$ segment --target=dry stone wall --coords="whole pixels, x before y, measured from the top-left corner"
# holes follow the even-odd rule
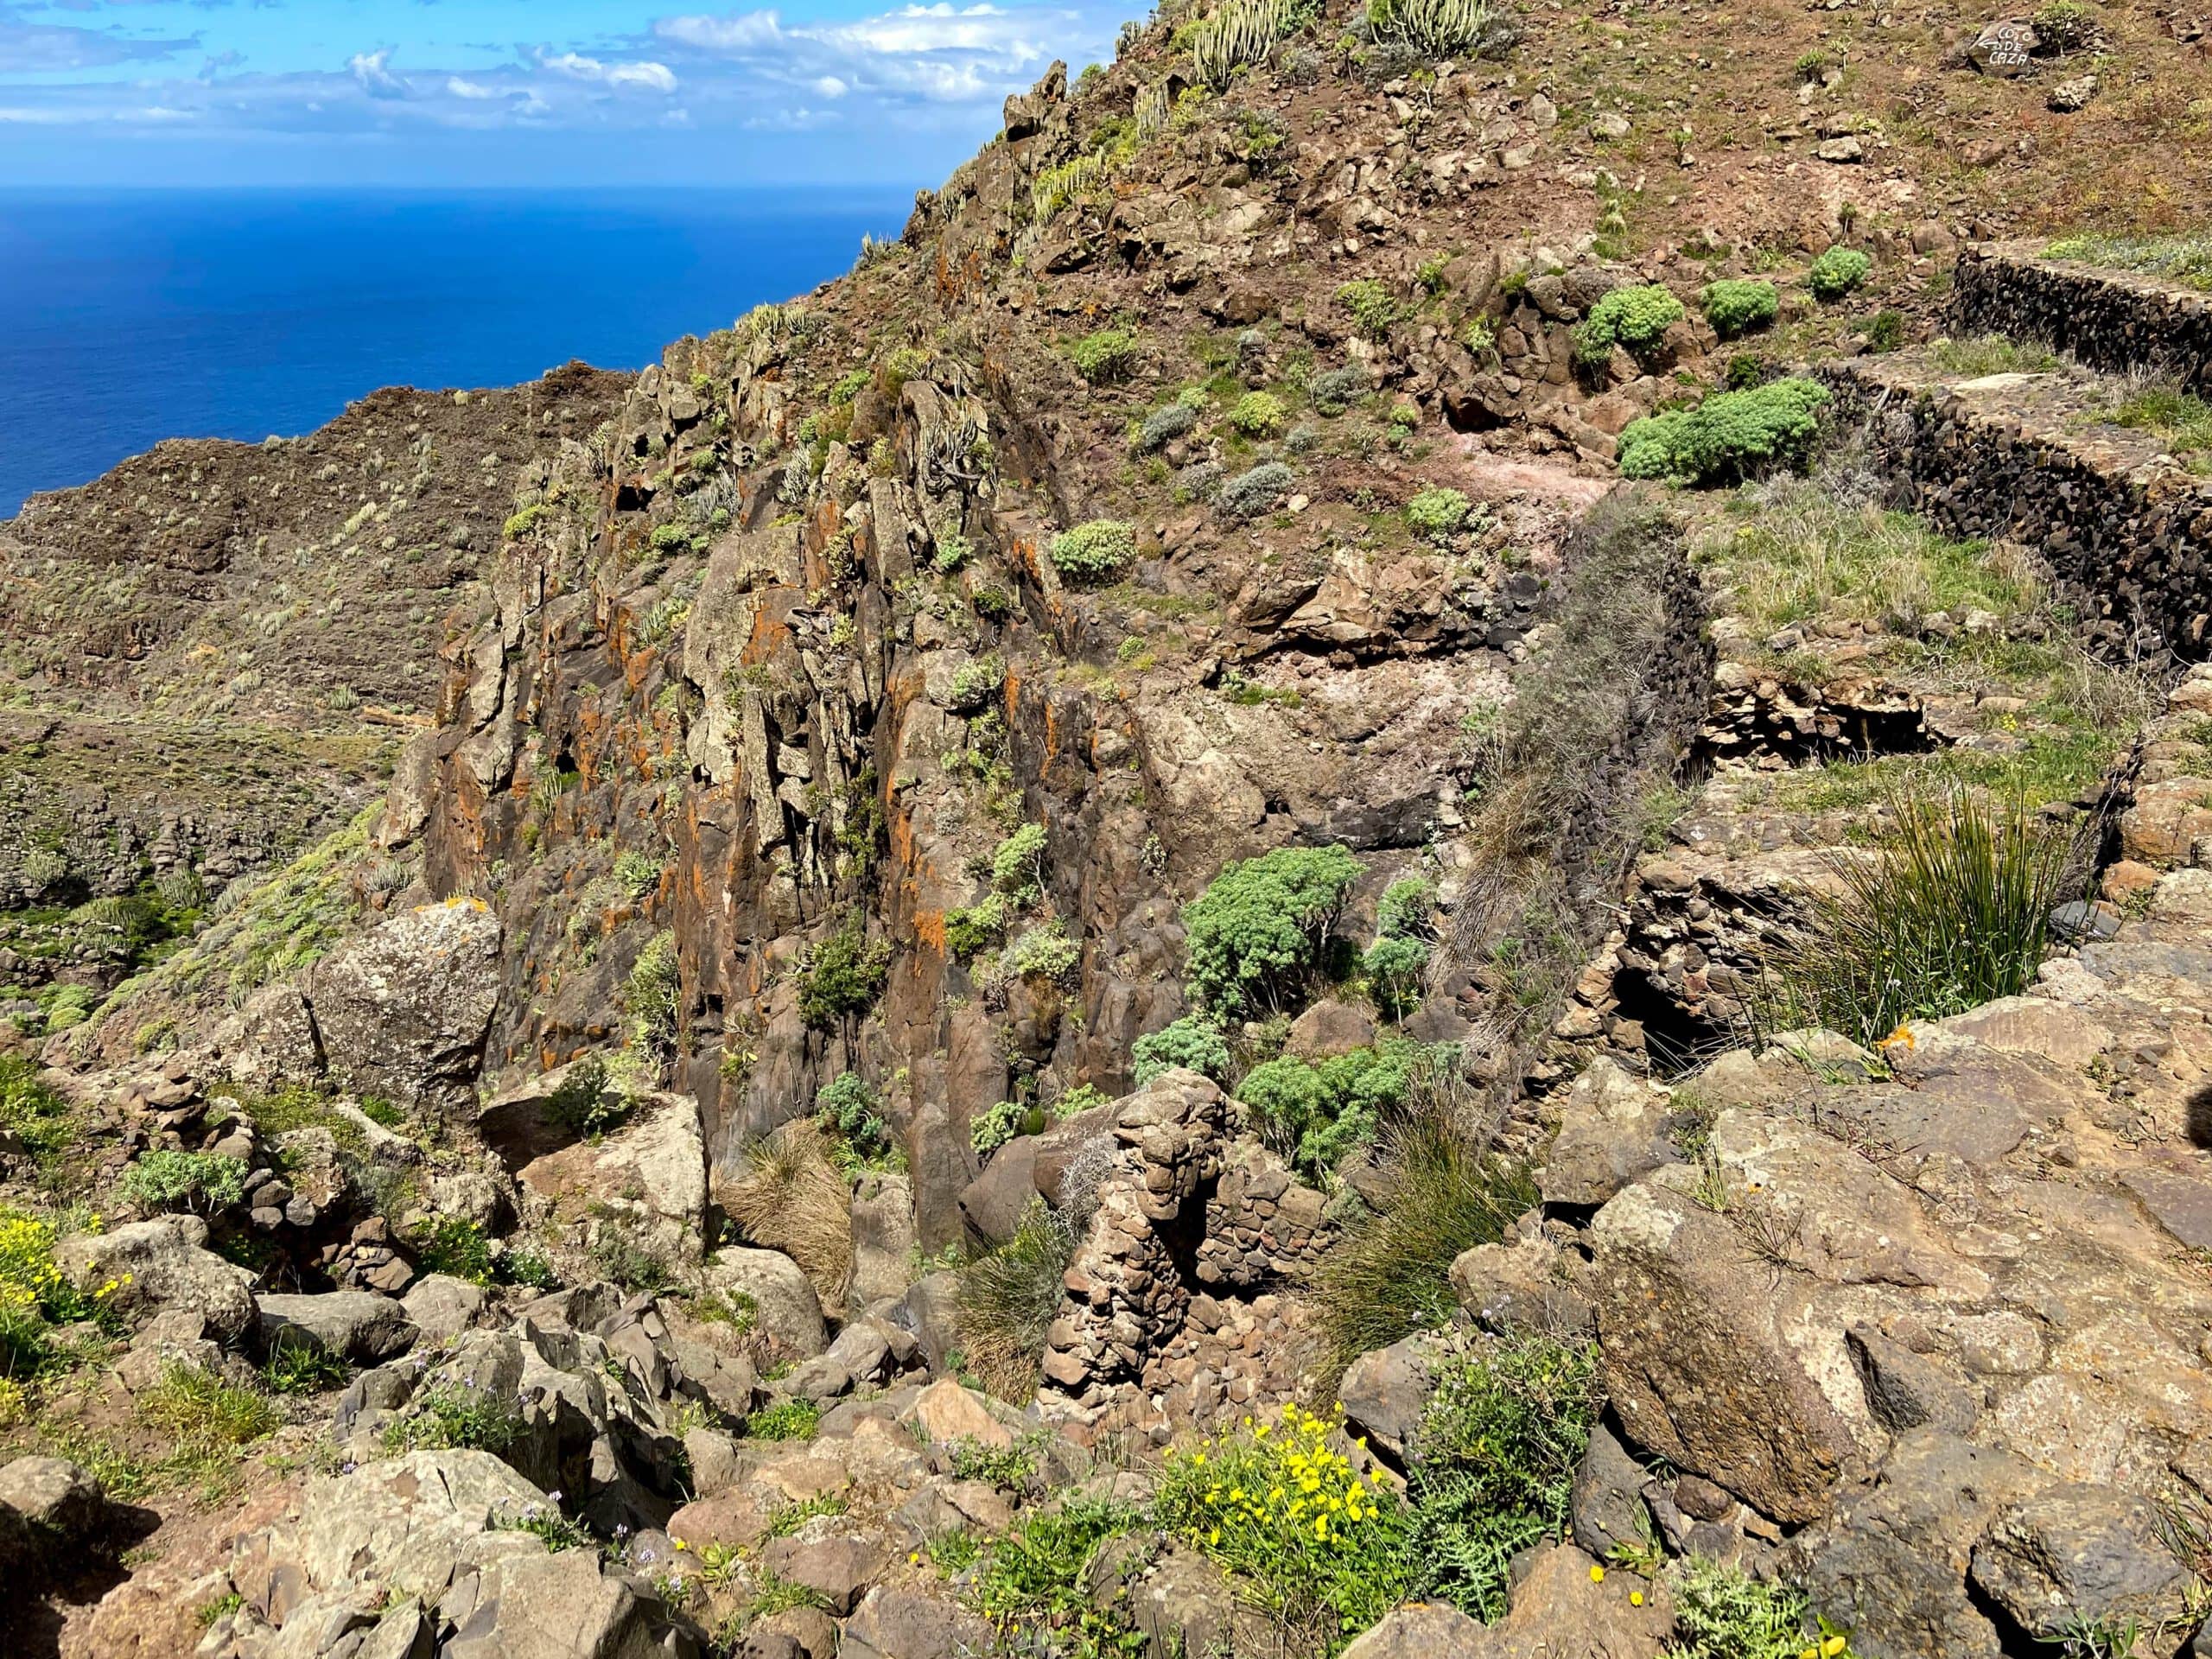
[[[1948,326],[1959,335],[1994,334],[2040,340],[2099,370],[2119,373],[2144,369],[2174,376],[2200,395],[2212,391],[2212,296],[2163,278],[2055,263],[2038,257],[2039,249],[2016,244],[1968,248],[1957,264]]]

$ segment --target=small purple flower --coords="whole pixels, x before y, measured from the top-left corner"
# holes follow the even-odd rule
[[[639,1559],[641,1563],[650,1564],[657,1560],[657,1553],[648,1546],[639,1551]]]
[[[614,1537],[618,1540],[625,1539],[628,1536],[631,1530],[626,1523],[619,1523],[614,1530]]]
[[[563,1497],[563,1492],[557,1489],[547,1494],[549,1500],[556,1503],[562,1502]]]
[[[358,1465],[353,1460],[346,1460],[341,1466],[341,1472],[345,1474],[350,1474],[355,1471]]]

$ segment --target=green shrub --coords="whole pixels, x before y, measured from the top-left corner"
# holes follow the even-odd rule
[[[445,1216],[430,1221],[417,1244],[418,1262],[425,1273],[444,1274],[480,1285],[489,1285],[493,1275],[493,1256],[490,1243],[478,1223],[462,1217]]]
[[[1419,877],[1404,877],[1390,883],[1377,903],[1377,935],[1381,938],[1419,938],[1431,936],[1430,912],[1434,901],[1434,892],[1428,882]]]
[[[442,1380],[422,1389],[384,1429],[383,1442],[386,1450],[398,1454],[421,1450],[474,1449],[502,1455],[521,1436],[524,1425],[519,1414],[505,1395],[459,1381]]]
[[[1566,1344],[1538,1336],[1499,1340],[1459,1338],[1433,1366],[1433,1387],[1408,1451],[1413,1516],[1410,1556],[1421,1564],[1420,1592],[1448,1601],[1487,1623],[1507,1611],[1509,1568],[1515,1555],[1547,1538],[1565,1536],[1573,1480],[1604,1402],[1594,1344]]]
[[[1902,311],[1892,308],[1881,310],[1870,321],[1866,334],[1870,349],[1877,353],[1893,352],[1904,344],[1906,332],[1906,320]]]
[[[261,1372],[263,1382],[270,1393],[282,1395],[317,1394],[339,1387],[347,1380],[350,1372],[342,1360],[310,1342],[292,1342],[277,1344]]]
[[[1227,424],[1238,433],[1252,437],[1272,436],[1280,431],[1284,423],[1286,413],[1281,400],[1269,392],[1255,391],[1244,394],[1229,410],[1224,417]]]
[[[1184,909],[1190,977],[1198,996],[1207,1006],[1230,1013],[1260,1005],[1274,1010],[1300,998],[1311,979],[1327,964],[1342,909],[1363,872],[1359,861],[1344,848],[1282,848],[1256,858],[1227,864],[1202,895]]]
[[[626,1122],[632,1108],[629,1096],[611,1084],[607,1064],[598,1055],[588,1055],[573,1063],[560,1084],[547,1098],[547,1116],[569,1133],[582,1138],[601,1137]]]
[[[639,952],[625,984],[623,999],[632,1046],[644,1054],[664,1055],[672,1048],[677,1024],[680,984],[678,951],[673,931],[664,931],[651,938]]]
[[[1065,1297],[1065,1275],[1074,1257],[1077,1240],[1070,1224],[1039,1201],[1033,1204],[1007,1242],[960,1268],[957,1320],[961,1348],[969,1369],[990,1392],[1007,1399],[1026,1400],[1037,1388],[1046,1335]]]
[[[188,1210],[211,1216],[243,1201],[248,1166],[242,1159],[211,1154],[156,1150],[142,1154],[124,1173],[118,1186],[118,1194],[137,1207],[149,1211]]]
[[[995,653],[969,660],[956,671],[950,684],[949,708],[951,712],[966,715],[983,709],[997,696],[1005,682],[1006,673],[1003,659]]]
[[[1435,1057],[1421,1045],[1394,1038],[1373,1047],[1358,1049],[1315,1063],[1284,1056],[1257,1065],[1239,1083],[1236,1096],[1258,1117],[1264,1137],[1310,1179],[1327,1174],[1351,1152],[1372,1141],[1384,1113],[1403,1104],[1419,1068],[1435,1064]]]
[[[1457,489],[1433,487],[1420,490],[1408,503],[1404,513],[1408,524],[1418,535],[1439,540],[1457,532],[1466,522],[1473,508],[1468,498]]]
[[[614,879],[627,897],[633,900],[641,899],[658,887],[664,868],[662,859],[633,849],[618,855],[613,867]]]
[[[1872,1046],[1910,1019],[1953,1015],[2024,989],[2038,971],[2048,941],[2050,912],[2080,874],[2072,840],[2018,798],[1996,807],[1956,786],[1938,798],[1900,794],[1889,802],[1892,828],[1873,856],[1840,856],[1832,862],[1837,887],[1810,897],[1808,919],[1770,953],[1761,1020],[1772,1029],[1816,1024]]]
[[[1005,894],[994,892],[972,906],[957,908],[946,912],[944,919],[946,949],[955,960],[963,960],[995,944],[1003,937],[1008,920],[1008,906]]]
[[[1417,1565],[1408,1549],[1408,1516],[1402,1498],[1385,1484],[1380,1469],[1363,1478],[1341,1450],[1343,1422],[1286,1405],[1279,1421],[1211,1438],[1185,1456],[1170,1452],[1160,1471],[1154,1507],[1159,1523],[1222,1567],[1241,1594],[1264,1611],[1277,1628],[1306,1632],[1321,1654],[1333,1654],[1406,1598]]]
[[[1633,479],[1662,479],[1690,485],[1732,481],[1783,466],[1802,466],[1819,431],[1818,411],[1831,400],[1827,388],[1812,380],[1791,377],[1743,391],[1714,394],[1692,410],[1672,411],[1632,422],[1621,435],[1618,458],[1623,476]]]
[[[1073,342],[1068,348],[1068,355],[1080,374],[1088,381],[1097,384],[1118,378],[1127,373],[1137,357],[1137,340],[1128,332],[1115,327],[1091,333]]]
[[[1859,287],[1870,274],[1872,263],[1866,253],[1840,245],[1829,248],[1815,260],[1808,270],[1807,285],[1815,297],[1826,302],[1840,299]]]
[[[746,1422],[746,1437],[767,1441],[802,1441],[813,1440],[822,1414],[820,1407],[809,1399],[794,1398],[782,1401],[752,1414]]]
[[[1375,939],[1362,957],[1362,968],[1378,1007],[1389,1016],[1400,1019],[1419,1003],[1424,988],[1424,978],[1432,954],[1429,942],[1417,938],[1384,937]]]
[[[1810,1608],[1802,1592],[1786,1583],[1764,1583],[1752,1579],[1738,1568],[1693,1554],[1673,1567],[1669,1573],[1675,1605],[1677,1645],[1669,1659],[1796,1659],[1805,1650]]]
[[[75,1139],[72,1109],[66,1097],[46,1084],[35,1062],[23,1053],[0,1054],[0,1130],[14,1135],[35,1160],[43,1162],[67,1147]]]
[[[1010,955],[1012,970],[1023,976],[1057,982],[1066,982],[1077,970],[1082,952],[1077,943],[1067,938],[1058,922],[1052,922],[1027,930],[1014,941]]]
[[[1405,308],[1381,282],[1367,277],[1349,282],[1338,288],[1336,297],[1339,305],[1350,315],[1357,329],[1372,340],[1386,340],[1392,329],[1405,316]]]
[[[1133,453],[1140,455],[1151,454],[1166,447],[1170,442],[1190,432],[1197,425],[1200,406],[1180,398],[1147,414],[1136,426],[1130,441]]]
[[[1297,476],[1291,467],[1281,461],[1263,461],[1222,484],[1215,500],[1224,514],[1234,519],[1248,519],[1273,510],[1286,499]]]
[[[874,1006],[887,978],[892,948],[887,940],[868,938],[861,912],[851,912],[835,934],[809,950],[799,982],[798,1006],[804,1022],[818,1030],[832,1030],[847,1017],[860,1015]]]
[[[1116,1611],[1097,1607],[1091,1594],[1092,1562],[1103,1545],[1134,1530],[1141,1519],[1134,1510],[1093,1497],[1071,1497],[1056,1508],[1027,1512],[1011,1532],[992,1544],[975,1578],[977,1605],[1015,1650],[1069,1656],[1067,1659],[1108,1659],[1145,1652],[1145,1641]]]
[[[1180,1067],[1199,1071],[1218,1083],[1225,1084],[1234,1065],[1221,1028],[1203,1014],[1186,1014],[1162,1029],[1137,1038],[1132,1047],[1133,1078],[1141,1088],[1166,1071]]]
[[[1045,1116],[1042,1111],[1020,1101],[1007,1100],[997,1103],[978,1114],[971,1120],[971,1146],[979,1155],[987,1155],[1020,1135],[1039,1133],[1045,1126]]]
[[[1063,577],[1079,585],[1099,585],[1116,581],[1136,556],[1135,530],[1128,522],[1112,519],[1095,519],[1055,535],[1048,549],[1052,563]]]
[[[2094,13],[2079,0],[2048,0],[2031,16],[2031,23],[2037,35],[2039,48],[2063,54],[2079,51],[2094,42],[2096,32]]]
[[[974,556],[973,546],[967,537],[957,531],[946,531],[935,537],[935,550],[932,560],[933,568],[941,574],[950,575],[957,573],[971,563]]]
[[[0,1380],[18,1380],[43,1366],[54,1354],[53,1329],[92,1318],[119,1286],[111,1284],[88,1294],[79,1292],[64,1275],[53,1257],[58,1236],[53,1223],[0,1204]]]
[[[1699,295],[1700,308],[1721,339],[1732,338],[1770,324],[1778,313],[1778,293],[1774,284],[1767,281],[1723,279],[1707,285]]]
[[[893,1142],[875,1092],[857,1072],[850,1071],[842,1073],[817,1093],[816,1118],[841,1142],[842,1159],[833,1151],[833,1161],[855,1168],[879,1166],[893,1154]]]
[[[1517,32],[1508,16],[1485,0],[1369,0],[1366,19],[1371,36],[1378,41],[1399,43],[1429,59],[1463,57],[1500,52],[1511,42]]]
[[[1616,344],[1640,354],[1658,343],[1667,328],[1686,315],[1681,303],[1667,288],[1655,284],[1615,289],[1603,296],[1572,332],[1578,362],[1592,366],[1606,363]]]
[[[1002,840],[994,850],[991,861],[991,875],[994,887],[1001,893],[1016,895],[1033,893],[1041,880],[1043,860],[1048,839],[1043,824],[1027,821]]]
[[[552,514],[552,508],[542,502],[524,507],[506,519],[503,527],[503,537],[509,541],[518,541],[525,537],[541,522]]]
[[[1497,1240],[1538,1198],[1527,1170],[1497,1155],[1484,1155],[1462,1138],[1440,1114],[1423,1113],[1396,1127],[1385,1143],[1380,1188],[1372,1210],[1352,1219],[1342,1241],[1324,1262],[1319,1281],[1318,1312],[1334,1364],[1344,1365],[1361,1354],[1389,1345],[1418,1331],[1447,1325],[1459,1310],[1449,1280],[1450,1265],[1465,1250]]]
[[[1307,394],[1316,411],[1327,417],[1340,415],[1351,405],[1367,397],[1372,390],[1364,369],[1355,364],[1317,373],[1308,384]]]

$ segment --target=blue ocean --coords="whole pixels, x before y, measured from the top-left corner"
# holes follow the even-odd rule
[[[13,515],[30,493],[81,484],[166,436],[214,436],[249,441],[309,431],[378,386],[474,387],[517,383],[575,357],[610,369],[643,367],[673,338],[726,326],[754,303],[797,295],[851,266],[863,235],[895,236],[912,206],[911,188],[596,194],[0,193],[0,518]]]

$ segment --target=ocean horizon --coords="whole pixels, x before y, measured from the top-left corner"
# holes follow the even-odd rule
[[[31,493],[79,486],[166,437],[215,437],[248,442],[311,431],[379,386],[482,387],[517,384],[575,359],[613,370],[644,367],[673,339],[726,326],[754,304],[802,294],[852,265],[863,235],[895,236],[912,206],[912,188],[760,188],[645,193],[634,190],[0,190],[0,519],[14,515]]]

